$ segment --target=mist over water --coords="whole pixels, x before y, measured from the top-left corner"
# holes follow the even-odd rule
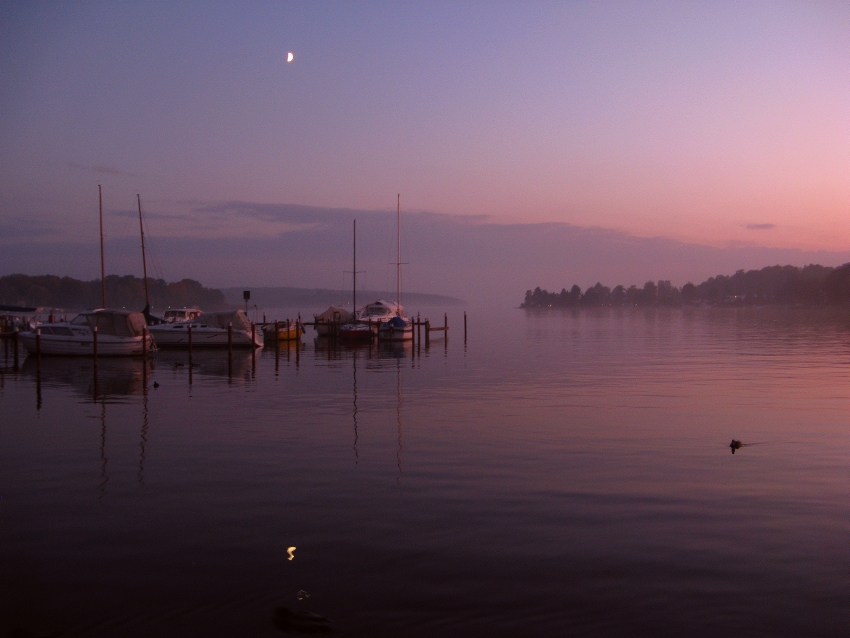
[[[609,309],[533,313],[510,308],[469,308],[468,340],[464,343],[462,311],[450,307],[448,340],[433,334],[430,346],[330,347],[306,335],[303,346],[250,352],[199,352],[159,352],[144,371],[141,362],[69,359],[26,360],[18,373],[7,358],[0,385],[0,633],[15,629],[83,636],[269,636],[326,630],[341,636],[618,636],[824,636],[843,635],[848,627],[846,431],[850,392],[850,330],[846,310],[732,309]],[[306,611],[334,620],[330,625],[310,626]],[[419,309],[441,325],[443,309]],[[732,438],[745,444],[731,454]]]

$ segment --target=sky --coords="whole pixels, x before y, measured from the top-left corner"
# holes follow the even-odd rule
[[[0,14],[0,273],[53,274],[98,278],[98,184],[103,188],[107,272],[141,275],[136,194],[141,197],[154,274],[170,281],[191,277],[211,286],[345,287],[351,283],[352,221],[357,218],[360,286],[395,288],[396,195],[401,194],[403,277],[411,290],[468,297],[475,290],[521,300],[526,288],[629,284],[667,278],[677,284],[779,263],[837,265],[850,261],[850,5],[845,2],[295,2],[1,2]]]

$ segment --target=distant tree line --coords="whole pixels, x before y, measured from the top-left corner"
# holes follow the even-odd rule
[[[0,304],[4,305],[78,309],[102,307],[101,280],[83,281],[71,278],[50,275],[36,276],[14,274],[0,277]],[[151,305],[156,311],[169,307],[190,307],[197,306],[206,310],[227,307],[223,291],[203,287],[199,282],[191,279],[168,283],[161,279],[148,278],[148,286]],[[106,300],[109,307],[141,309],[145,306],[144,280],[130,275],[123,276],[109,275],[106,279]]]
[[[563,289],[559,292],[549,292],[539,287],[526,292],[522,308],[560,308],[586,306],[671,306],[709,304],[714,305],[798,305],[812,306],[850,304],[850,263],[835,268],[813,265],[803,267],[775,266],[749,271],[740,270],[731,276],[718,275],[696,285],[690,282],[679,288],[672,285],[669,280],[655,282],[647,281],[641,289],[634,285],[627,288],[619,285],[612,289],[599,283],[583,291],[576,284],[569,290]]]

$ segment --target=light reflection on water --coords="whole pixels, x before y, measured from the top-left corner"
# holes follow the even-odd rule
[[[848,627],[846,579],[846,440],[850,371],[850,332],[845,312],[761,309],[639,310],[526,314],[520,311],[470,313],[469,343],[453,332],[420,349],[407,344],[334,348],[307,338],[303,346],[247,352],[161,352],[151,362],[108,360],[43,359],[39,368],[27,359],[20,373],[4,373],[0,393],[5,418],[0,426],[0,633],[15,627],[85,636],[138,635],[274,635],[315,631],[307,611],[333,619],[333,635],[399,636],[467,635],[835,635]],[[754,444],[729,454],[731,438]]]

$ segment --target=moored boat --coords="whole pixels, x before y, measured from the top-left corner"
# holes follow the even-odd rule
[[[377,325],[388,321],[392,318],[403,314],[403,308],[397,301],[378,300],[362,308],[357,315],[357,320],[362,323],[371,323]]]
[[[99,309],[81,313],[71,321],[46,323],[40,325],[32,331],[20,333],[20,337],[26,350],[30,353],[39,353],[43,355],[78,356],[139,356],[150,350],[154,343],[150,334],[145,332],[145,319],[142,313],[125,310]],[[95,327],[98,331],[95,346]]]
[[[375,333],[375,329],[378,324],[362,323],[353,322],[342,325],[339,329],[339,337],[344,340],[368,340],[372,339]]]
[[[403,341],[413,339],[413,325],[411,321],[399,315],[394,317],[380,325],[378,329],[378,338],[385,341]]]
[[[379,339],[387,341],[404,341],[413,339],[413,323],[404,316],[404,310],[400,303],[401,297],[401,259],[400,248],[401,244],[400,239],[400,194],[397,201],[397,299],[400,301],[394,302],[389,302],[395,304],[395,313],[378,326],[378,335]]]
[[[279,341],[290,341],[299,340],[304,333],[303,326],[298,322],[293,322],[288,320],[284,322],[277,322],[266,324],[263,328],[263,334],[265,339],[271,341],[275,341],[275,337]]]
[[[319,336],[332,336],[339,327],[355,320],[355,315],[345,309],[332,306],[320,314],[314,315],[314,326],[316,331]]]
[[[242,309],[233,311],[213,312],[203,313],[193,321],[169,323],[149,327],[149,331],[153,337],[158,347],[189,348],[191,339],[192,347],[257,347],[262,345],[262,334],[248,319]]]

